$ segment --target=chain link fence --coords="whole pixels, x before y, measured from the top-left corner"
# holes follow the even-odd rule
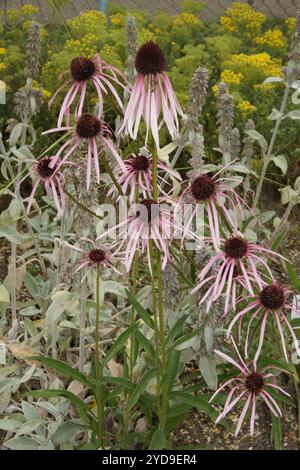
[[[283,18],[295,16],[297,9],[300,8],[300,0],[238,0],[242,2],[248,3],[258,10],[266,14],[270,17],[277,18]],[[178,14],[181,10],[181,6],[182,0],[113,0],[112,3],[119,4],[132,8],[147,10],[151,15],[159,11],[164,11],[172,15]],[[72,0],[67,4],[59,9],[61,16],[68,17],[72,17],[82,11],[98,8],[106,2],[98,0]],[[205,7],[200,16],[202,20],[208,20],[218,18],[234,2],[231,0],[202,0]],[[49,0],[0,0],[0,4],[1,8],[16,8],[23,4],[30,3],[39,6],[42,13],[42,17],[47,18],[51,15],[51,8]],[[55,0],[52,1],[55,5]],[[107,0],[106,3],[110,2]]]

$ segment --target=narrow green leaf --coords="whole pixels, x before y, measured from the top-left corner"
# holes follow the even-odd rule
[[[166,341],[166,345],[171,344],[176,338],[179,333],[180,333],[183,326],[185,322],[188,317],[188,315],[183,315],[175,324],[168,334]]]
[[[154,322],[150,315],[149,314],[141,305],[131,293],[126,288],[126,293],[128,297],[129,300],[137,312],[138,314],[147,325],[154,330],[155,329]]]
[[[65,390],[48,389],[46,390],[36,390],[24,393],[25,396],[30,396],[38,398],[42,397],[43,398],[49,398],[64,397],[70,400],[75,406],[88,410],[88,408],[86,404],[74,394],[72,392]]]
[[[160,428],[159,428],[154,431],[154,432],[151,439],[150,446],[149,445],[150,450],[162,450],[165,448],[166,444],[166,436],[164,430]]]
[[[43,356],[34,356],[29,359],[37,361],[41,363],[45,366],[53,369],[60,373],[80,382],[91,388],[95,388],[95,384],[90,380],[83,374],[79,372],[65,363],[61,361],[51,358]]]
[[[143,376],[139,382],[136,386],[134,391],[130,398],[129,403],[129,410],[130,410],[135,406],[138,401],[140,397],[147,387],[147,386],[151,379],[155,377],[156,371],[156,369],[149,369]]]
[[[291,263],[286,261],[285,264],[290,280],[295,290],[297,290],[300,294],[300,280],[292,264]]]
[[[151,342],[138,330],[136,332],[136,338],[137,340],[143,348],[149,355],[152,359],[155,357],[156,353],[154,348]]]
[[[179,400],[183,403],[189,404],[191,407],[195,407],[196,408],[200,411],[205,413],[213,420],[217,419],[218,414],[214,409],[206,400],[199,396],[195,396],[188,394],[189,393],[178,391],[180,392],[173,392],[169,395]]]
[[[106,365],[123,347],[132,334],[137,330],[138,325],[133,325],[126,330],[122,333],[120,335],[113,344],[110,348],[106,356],[103,361],[103,365]]]
[[[282,450],[282,435],[281,422],[280,418],[279,418],[275,416],[271,413],[272,421],[272,434],[273,442],[275,450]]]

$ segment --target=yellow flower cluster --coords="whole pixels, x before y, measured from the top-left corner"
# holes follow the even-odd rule
[[[274,59],[267,53],[263,51],[263,53],[248,55],[243,53],[239,54],[234,54],[226,61],[226,65],[230,68],[241,67],[253,67],[264,74],[266,76],[281,76],[282,72],[280,64],[278,60]]]
[[[252,114],[257,110],[256,106],[252,105],[248,100],[243,100],[238,104],[238,108],[243,116],[246,117]]]
[[[98,49],[97,44],[98,46],[98,36],[92,33],[90,34],[85,34],[84,38],[78,39],[73,39],[66,41],[65,47],[70,53],[73,57],[82,56],[89,58],[92,58],[95,53],[96,53]]]
[[[6,49],[2,47],[0,47],[0,56],[4,56],[6,52]]]
[[[9,21],[11,22],[15,22],[14,21],[19,19],[20,15],[20,11],[13,9],[9,9],[7,12],[7,16]]]
[[[6,64],[2,62],[0,62],[0,72],[5,70],[6,68]]]
[[[194,15],[190,13],[181,13],[180,15],[174,16],[173,21],[173,26],[176,27],[181,27],[189,25],[199,26],[202,25],[202,22]]]
[[[31,4],[26,4],[22,6],[21,11],[22,15],[24,15],[29,16],[38,14],[40,10],[39,7],[35,6]]]
[[[285,24],[288,29],[289,32],[292,33],[294,32],[296,23],[296,18],[294,17],[290,17],[285,20]]]
[[[266,46],[273,49],[281,49],[285,47],[286,43],[285,39],[281,30],[277,28],[278,29],[269,30],[265,32],[262,36],[258,37],[255,38],[255,40],[256,44]]]
[[[99,33],[99,26],[105,26],[107,22],[106,15],[99,11],[93,10],[89,10],[89,11],[82,13],[78,16],[68,21],[69,26],[70,26],[74,33],[78,33],[82,36],[84,32],[89,33]]]
[[[232,32],[236,31],[236,27],[232,19],[229,18],[224,16],[221,16],[220,18],[220,22],[221,26],[225,28],[227,31]]]
[[[28,17],[36,15],[40,12],[40,8],[31,4],[24,4],[20,10],[14,9],[10,9],[7,11],[7,15],[8,19],[10,22],[14,22],[20,19],[21,18]]]
[[[116,13],[118,14],[112,15],[110,16],[110,20],[113,25],[116,26],[122,26],[124,25],[126,21],[126,17],[125,15],[121,13]]]
[[[243,78],[244,77],[242,73],[237,73],[231,70],[227,69],[226,69],[222,72],[221,77],[221,81],[225,82],[228,85],[234,85],[238,86]]]
[[[238,2],[234,2],[231,7],[226,10],[226,16],[221,16],[220,21],[221,25],[226,29],[231,32],[238,31],[244,32],[252,34],[256,34],[260,32],[262,25],[267,19],[266,15],[253,9],[249,4]]]

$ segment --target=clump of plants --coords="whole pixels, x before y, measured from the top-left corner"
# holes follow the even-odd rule
[[[8,273],[0,289],[2,353],[6,367],[0,367],[1,427],[6,433],[2,446],[9,449],[173,449],[172,433],[195,407],[221,426],[232,428],[236,435],[246,427],[253,436],[257,417],[264,405],[272,420],[272,446],[281,448],[281,423],[284,406],[295,407],[299,414],[299,308],[296,295],[300,287],[294,267],[281,248],[292,209],[299,203],[299,180],[281,191],[287,208],[281,219],[274,210],[263,211],[261,197],[269,165],[275,165],[285,175],[289,161],[275,151],[282,121],[299,119],[299,80],[300,26],[297,18],[288,64],[280,73],[263,81],[283,91],[280,108],[272,111],[273,128],[270,135],[262,135],[250,119],[242,130],[235,127],[235,100],[224,81],[218,84],[216,125],[213,149],[206,141],[206,128],[200,123],[209,98],[209,71],[203,66],[195,68],[184,107],[179,102],[170,77],[164,47],[152,38],[139,45],[136,20],[127,16],[123,71],[99,50],[74,50],[58,89],[51,98],[49,114],[55,114],[55,126],[36,135],[33,124],[40,110],[40,95],[33,86],[40,77],[41,46],[39,25],[33,21],[29,27],[26,55],[26,83],[15,94],[17,121],[9,121],[8,140],[1,139],[3,191],[11,202],[1,215],[0,233],[10,245],[11,254]],[[235,428],[230,419],[234,408],[240,413]],[[252,162],[258,154],[262,164],[255,172]],[[191,377],[185,372],[192,361],[196,371]],[[258,35],[262,17],[252,25]],[[105,18],[92,15],[102,28]],[[176,25],[181,28],[183,19],[177,19]],[[290,99],[294,110],[287,109]]]

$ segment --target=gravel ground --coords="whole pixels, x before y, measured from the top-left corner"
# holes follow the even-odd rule
[[[248,3],[252,4],[256,9],[265,13],[269,16],[278,18],[295,16],[296,10],[300,5],[299,0],[250,0]],[[182,0],[153,0],[150,2],[147,0],[114,0],[112,3],[120,4],[128,7],[147,10],[151,14],[163,10],[173,15],[180,13]],[[201,14],[201,19],[206,20],[217,18],[223,13],[225,9],[229,7],[233,0],[202,0],[206,7]],[[71,17],[81,12],[92,8],[96,8],[102,3],[98,0],[72,0],[68,5],[63,8],[63,12],[66,17]],[[51,10],[49,6],[50,0],[0,0],[0,6],[3,8],[6,2],[9,8],[17,7],[25,3],[29,3],[37,5],[41,8],[43,18],[48,18]],[[246,2],[247,4],[247,0],[238,0]]]

